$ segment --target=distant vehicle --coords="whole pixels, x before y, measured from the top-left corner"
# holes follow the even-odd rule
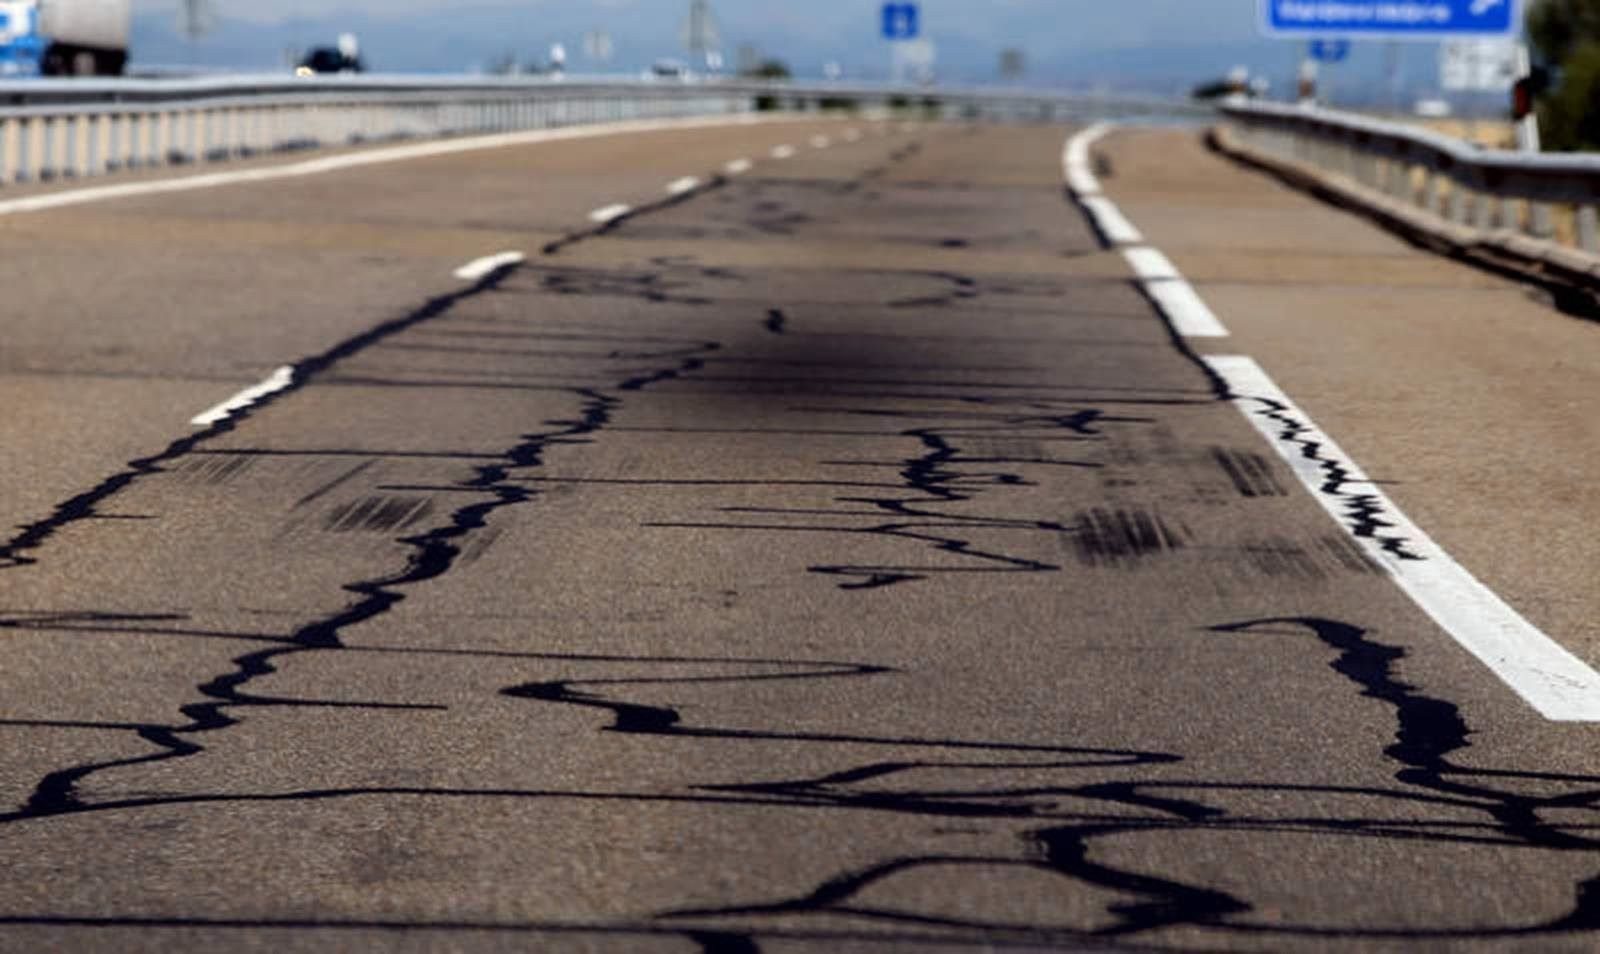
[[[672,59],[660,59],[653,63],[648,74],[651,78],[684,81],[689,80],[691,75],[688,65],[680,60]]]
[[[56,76],[121,75],[127,63],[131,13],[131,0],[0,0],[0,76]]]
[[[365,68],[360,56],[359,43],[354,34],[341,34],[336,47],[318,47],[311,49],[301,60],[296,69],[297,75],[306,76],[320,74],[363,73]]]

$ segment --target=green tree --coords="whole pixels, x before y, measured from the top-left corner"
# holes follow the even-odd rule
[[[1535,0],[1529,6],[1526,18],[1527,35],[1537,61],[1555,70],[1560,80],[1539,98],[1537,106],[1544,146],[1552,150],[1600,150],[1600,3],[1595,0]]]

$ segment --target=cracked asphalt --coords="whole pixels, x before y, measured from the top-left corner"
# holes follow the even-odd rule
[[[808,951],[1591,950],[1600,942],[1600,769],[1591,725],[1547,722],[1435,624],[1299,485],[1062,193],[1060,129],[809,120],[551,143],[0,219],[0,271],[8,291],[0,424],[0,842],[0,950]],[[1193,148],[1191,131],[1117,135],[1102,149],[1108,191],[1164,246],[1256,354],[1346,443],[1401,480],[1411,463],[1396,432],[1427,430],[1423,410],[1386,422],[1337,385],[1370,320],[1312,327],[1313,313],[1242,291],[1250,265],[1201,255],[1263,225],[1246,214],[1253,182],[1274,205],[1274,228],[1368,229]],[[1543,592],[1542,568],[1475,542],[1519,524],[1492,496],[1455,503],[1430,456],[1400,502],[1515,601]],[[1363,236],[1394,282],[1508,297],[1515,286]],[[290,386],[209,427],[190,418],[287,365]],[[527,256],[475,281],[451,278],[466,261],[510,250]],[[1580,609],[1595,599],[1581,547],[1561,567]],[[1557,315],[1529,347],[1588,335],[1594,327]],[[1519,604],[1560,638],[1580,611],[1551,612]],[[600,228],[587,213],[619,201],[641,211]],[[1191,209],[1224,184],[1232,208]],[[665,186],[686,175],[702,185],[673,200]],[[1597,663],[1581,630],[1568,647]]]

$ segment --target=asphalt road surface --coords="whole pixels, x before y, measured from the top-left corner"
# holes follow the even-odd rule
[[[1369,414],[1318,362],[1378,360],[1350,343],[1362,320],[1284,331],[1245,286],[1313,302],[1327,276],[1217,274],[1219,317],[1240,320],[1236,342],[1177,336],[1062,187],[1063,129],[809,121],[609,136],[436,157],[297,178],[0,216],[6,345],[0,355],[0,649],[0,950],[497,951],[1593,950],[1600,946],[1600,760],[1591,723],[1547,718],[1415,602],[1370,547],[1322,509],[1204,357],[1253,352],[1359,458],[1374,453],[1404,507],[1547,633],[1592,665],[1593,550],[1557,551],[1546,568],[1481,544],[1524,520],[1475,493],[1404,486],[1415,418]],[[1591,349],[1596,328],[1530,301],[1516,286],[1425,255],[1193,147],[1194,132],[1114,136],[1099,156],[1108,191],[1190,272],[1216,262],[1250,195],[1269,196],[1285,238],[1341,229],[1368,237],[1366,283],[1510,297]],[[283,369],[271,394],[202,425],[190,420]],[[1594,431],[1568,441],[1542,480],[1576,496],[1593,481],[1560,463]],[[1173,185],[1180,165],[1210,170],[1186,189]],[[1570,599],[1552,610],[1548,570]]]

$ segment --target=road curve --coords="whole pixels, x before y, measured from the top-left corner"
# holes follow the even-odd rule
[[[1600,924],[1599,772],[1589,723],[1546,719],[1409,596],[1388,566],[1326,512],[1240,409],[1203,345],[1174,331],[1133,258],[1108,245],[1062,182],[1062,129],[814,120],[546,143],[16,215],[0,222],[0,267],[13,294],[0,387],[6,405],[0,574],[0,949],[756,951],[1593,949]],[[1117,136],[1099,154],[1107,193],[1237,329],[1178,227]],[[1282,342],[1245,315],[1239,342],[1296,388],[1298,364],[1272,364]],[[1480,277],[1450,265],[1431,280],[1470,291]],[[1372,440],[1325,423],[1360,455]]]

